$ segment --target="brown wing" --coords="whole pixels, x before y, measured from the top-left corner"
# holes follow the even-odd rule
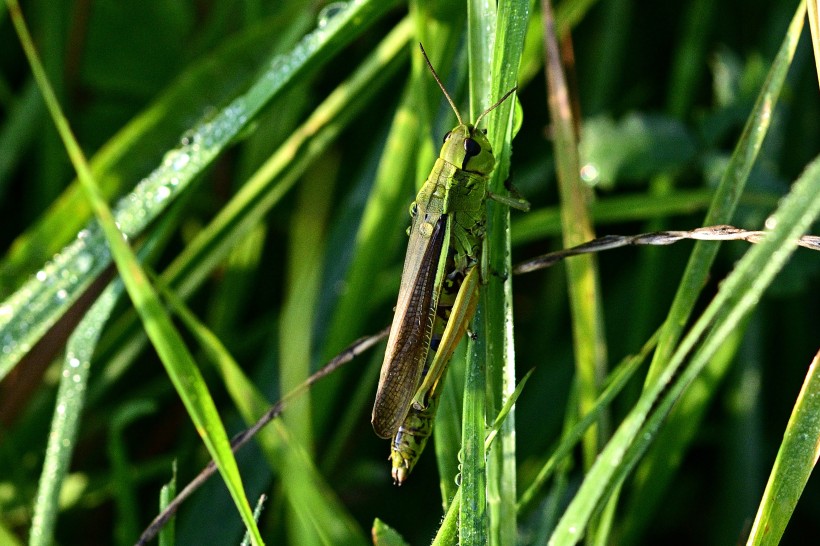
[[[411,232],[398,301],[389,337],[371,420],[375,433],[382,438],[392,438],[408,412],[411,400],[419,383],[429,347],[433,320],[438,298],[435,282],[447,234],[447,215],[441,215],[435,222],[432,233],[429,237],[425,237],[417,223],[429,222],[430,218],[416,218]]]

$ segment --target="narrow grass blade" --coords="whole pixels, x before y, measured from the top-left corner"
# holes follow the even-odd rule
[[[270,212],[293,187],[310,164],[323,154],[348,123],[358,115],[402,62],[404,49],[409,39],[411,26],[406,18],[385,39],[352,76],[336,89],[271,157],[258,169],[212,221],[193,239],[160,276],[162,283],[172,288],[181,298],[187,298],[198,288],[238,242]],[[132,336],[136,326],[135,317],[129,316],[126,324],[119,328],[127,339]],[[121,348],[118,340],[112,340],[111,345],[101,348],[101,353],[108,358]]]
[[[119,228],[126,236],[135,237],[220,154],[248,125],[256,114],[275,96],[285,90],[301,75],[322,65],[386,10],[392,3],[363,0],[341,10],[324,26],[305,36],[287,55],[276,57],[245,94],[239,96],[212,118],[194,127],[184,135],[180,146],[167,152],[161,165],[135,187],[133,193],[120,201],[113,214]],[[95,223],[78,233],[77,239],[64,249],[0,307],[0,342],[4,348],[0,355],[0,378],[4,377],[26,352],[76,299],[82,291],[111,261],[103,233]]]
[[[555,471],[562,460],[569,456],[586,431],[595,423],[632,378],[646,360],[656,345],[658,336],[657,331],[636,356],[628,357],[613,369],[589,413],[586,414],[562,435],[558,445],[552,450],[549,458],[544,464],[532,483],[521,496],[517,506],[519,512],[527,509],[529,505],[544,486],[547,480]]]
[[[145,399],[137,399],[119,408],[111,417],[109,425],[109,432],[108,455],[112,469],[112,483],[114,497],[118,514],[117,524],[114,530],[114,536],[119,544],[129,543],[139,533],[139,523],[140,507],[137,497],[137,489],[131,463],[127,454],[127,447],[124,437],[125,429],[135,421],[145,416],[155,413],[157,408],[155,401]]]
[[[366,542],[360,528],[316,468],[309,454],[295,435],[278,419],[274,426],[262,429],[257,438],[272,469],[276,470],[282,481],[289,502],[296,513],[297,518],[311,529],[316,539],[328,544],[362,544]],[[181,299],[172,293],[164,291],[173,309],[196,339],[220,374],[231,398],[248,426],[258,422],[259,417],[270,411],[268,403],[216,335],[189,310]],[[291,408],[296,394],[304,395],[307,389],[304,383],[295,387],[286,397]]]
[[[171,479],[161,488],[160,495],[160,500],[159,507],[161,512],[166,507],[177,494],[177,465],[175,461],[172,466],[172,470]],[[158,539],[159,546],[173,546],[176,544],[175,539],[175,518],[172,518],[164,528],[160,532]]]
[[[31,543],[51,543],[59,511],[59,495],[68,472],[85,402],[85,396],[90,370],[90,362],[100,333],[124,287],[118,283],[107,288],[87,313],[69,340],[57,395],[36,499],[34,503],[34,512],[30,533]]]
[[[813,55],[815,62],[815,68],[818,79],[818,83],[820,83],[820,7],[818,4],[817,0],[809,0],[807,3],[808,9],[807,13],[811,32]]]
[[[377,517],[373,524],[371,533],[373,544],[375,546],[407,546],[407,543],[399,533]]]
[[[334,176],[333,157],[325,157],[317,167],[309,172],[300,188],[291,233],[289,255],[288,286],[278,329],[280,333],[280,384],[283,392],[289,392],[307,379],[311,372],[313,332],[317,303],[320,297],[326,225],[332,208]],[[314,442],[312,397],[308,392],[290,405],[290,410],[283,416],[284,424],[308,455],[314,452]],[[297,544],[315,543],[320,535],[314,532],[312,526],[296,525],[296,521],[306,521],[304,517],[288,519],[291,523],[289,534]],[[282,468],[280,476],[287,491],[296,491],[303,487],[305,481],[301,466],[297,465],[292,472]]]
[[[787,425],[782,442],[746,545],[778,545],[785,529],[818,459],[818,445],[820,445],[820,422],[817,417],[820,413],[820,351],[813,359]]]
[[[487,460],[483,439],[487,412],[485,394],[487,375],[487,348],[494,340],[488,339],[491,332],[486,314],[490,293],[489,283],[481,294],[479,305],[473,320],[473,335],[468,342],[465,381],[462,409],[460,496],[461,500],[458,512],[458,542],[465,545],[488,544],[489,514],[487,508]],[[468,39],[470,110],[471,119],[484,109],[484,104],[492,104],[491,63],[497,31],[497,9],[494,3],[476,0],[468,3]],[[499,124],[491,128],[495,111],[490,113],[487,128],[496,158],[495,173],[502,167],[501,147],[495,144],[505,141],[499,135]],[[484,246],[487,260],[503,243],[493,241],[493,234],[488,230],[486,234],[487,242]],[[488,213],[488,225],[494,225]],[[494,290],[498,298],[498,287]],[[488,188],[493,188],[492,180]]]
[[[12,19],[47,105],[101,227],[128,293],[143,320],[143,324],[200,434],[224,476],[225,482],[256,545],[263,543],[244,494],[237,466],[216,409],[197,367],[139,265],[133,252],[125,241],[112,213],[102,198],[82,152],[73,136],[40,63],[24,21],[18,4],[12,0]],[[51,537],[39,536],[46,543],[51,542]]]
[[[656,382],[648,387],[611,439],[586,477],[575,497],[565,512],[549,542],[555,545],[576,544],[583,537],[586,527],[596,508],[632,469],[652,441],[671,408],[719,348],[728,334],[760,299],[761,295],[796,247],[796,241],[808,228],[820,213],[820,158],[816,158],[806,169],[776,212],[773,222],[776,226],[760,245],[752,247],[721,286],[720,291],[676,349],[668,366]],[[680,372],[681,366],[695,348],[690,363]]]
[[[749,117],[702,225],[708,226],[729,223],[769,128],[773,111],[777,103],[801,33],[805,14],[805,2],[800,2],[753,109]],[[698,243],[693,250],[665,323],[665,327],[646,380],[646,386],[654,382],[668,362],[704,284],[719,247],[713,243]]]
[[[458,521],[461,510],[461,486],[455,492],[451,501],[447,507],[445,517],[440,526],[433,543],[435,545],[454,545],[458,543],[459,535],[459,525]],[[503,426],[504,421],[509,417],[510,413],[513,408],[518,397],[523,391],[524,387],[534,371],[534,369],[528,372],[516,387],[513,393],[501,409],[499,415],[485,439],[485,449],[489,449]]]
[[[153,102],[112,136],[90,159],[90,166],[106,198],[111,199],[127,192],[135,181],[144,176],[147,167],[161,162],[170,145],[174,145],[201,117],[203,111],[225,104],[242,92],[258,77],[259,66],[270,60],[270,52],[283,50],[308,31],[313,22],[305,12],[299,16],[263,21],[244,32],[225,39],[224,45],[191,65]],[[23,279],[46,262],[76,235],[90,219],[92,213],[85,199],[79,182],[75,180],[25,232],[17,236],[0,263],[0,293],[9,293]],[[275,100],[282,93],[275,93],[270,100]],[[4,155],[0,144],[0,158]]]
[[[546,68],[549,97],[548,104],[554,128],[554,145],[561,203],[561,217],[564,247],[572,247],[594,238],[588,204],[592,197],[591,190],[581,181],[576,124],[570,102],[570,93],[563,70],[551,4],[548,0],[541,2],[544,31]],[[569,262],[566,266],[569,295],[573,325],[573,344],[578,388],[579,410],[582,415],[588,412],[596,400],[602,379],[606,373],[607,357],[596,260],[590,257]],[[606,414],[602,414],[598,427],[591,429],[584,439],[584,466],[589,469],[599,450],[599,438],[607,437]]]
[[[514,412],[510,413],[502,426],[499,441],[485,462],[484,431],[487,421],[492,420],[515,389],[514,351],[512,332],[512,287],[509,275],[503,280],[491,275],[474,320],[475,340],[469,343],[465,391],[462,442],[462,469],[460,539],[462,543],[516,543],[515,509],[516,485],[515,446],[514,438],[515,424]],[[496,9],[492,2],[475,1],[468,4],[468,38],[470,62],[471,113],[480,112],[517,85],[517,78],[529,13],[529,3],[517,1],[500,2]],[[502,103],[487,116],[487,128],[496,158],[496,165],[489,184],[490,192],[505,195],[504,183],[509,173],[510,145],[513,135],[513,100]],[[510,272],[509,208],[489,202],[486,241],[487,262],[491,271]],[[488,62],[492,63],[489,71],[485,66]],[[485,387],[488,394],[485,408]]]

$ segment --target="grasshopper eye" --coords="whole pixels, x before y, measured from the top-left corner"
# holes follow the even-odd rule
[[[443,142],[447,142],[450,138],[452,134],[452,131],[449,131],[444,135]]]
[[[465,152],[467,157],[472,157],[478,155],[481,151],[481,147],[476,141],[471,138],[466,138],[464,141],[464,146]]]

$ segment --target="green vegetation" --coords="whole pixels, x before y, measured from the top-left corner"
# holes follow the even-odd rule
[[[565,1],[556,7],[552,26],[542,4],[360,1],[308,7],[298,2],[26,3],[21,9],[43,67],[30,64],[16,1],[0,8],[0,357],[0,543],[133,544],[163,506],[215,456],[219,472],[187,500],[159,537],[161,544],[238,544],[255,517],[261,539],[270,544],[365,544],[378,535],[381,544],[455,544],[656,544],[804,543],[816,535],[818,489],[808,482],[820,436],[816,356],[820,343],[820,253],[794,247],[799,234],[820,232],[819,46],[806,24],[818,11],[793,2],[720,2]],[[432,442],[402,488],[391,485],[388,443],[374,436],[369,420],[385,344],[378,344],[302,392],[234,458],[226,442],[351,343],[389,325],[399,285],[410,203],[455,119],[417,51],[421,41],[466,119],[474,117],[517,83],[518,94],[486,117],[497,161],[489,188],[504,195],[510,182],[534,207],[526,214],[488,202],[489,285],[484,287],[469,342],[456,352],[441,398]],[[511,264],[606,234],[690,229],[715,223],[772,231],[760,244],[703,242],[619,250],[568,260],[550,269],[513,277]]]

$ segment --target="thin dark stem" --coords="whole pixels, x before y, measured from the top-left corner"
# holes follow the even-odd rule
[[[390,328],[385,328],[376,334],[358,339],[350,345],[319,370],[269,408],[254,425],[234,436],[231,441],[232,451],[235,453],[257,434],[259,430],[281,414],[291,400],[305,392],[315,383],[349,362],[387,337]],[[216,472],[215,462],[210,461],[196,477],[183,488],[169,504],[160,512],[143,532],[135,544],[143,545],[152,540],[175,513],[181,504]]]
[[[553,252],[525,261],[515,266],[513,270],[514,274],[521,274],[547,268],[564,259],[572,256],[603,251],[627,246],[648,245],[668,245],[686,239],[696,240],[723,241],[742,240],[752,243],[758,243],[766,237],[766,232],[740,229],[729,225],[720,225],[699,228],[689,231],[662,231],[629,236],[612,235],[601,237],[574,247]],[[820,250],[820,236],[810,235],[804,235],[797,241],[798,245],[813,250]]]

